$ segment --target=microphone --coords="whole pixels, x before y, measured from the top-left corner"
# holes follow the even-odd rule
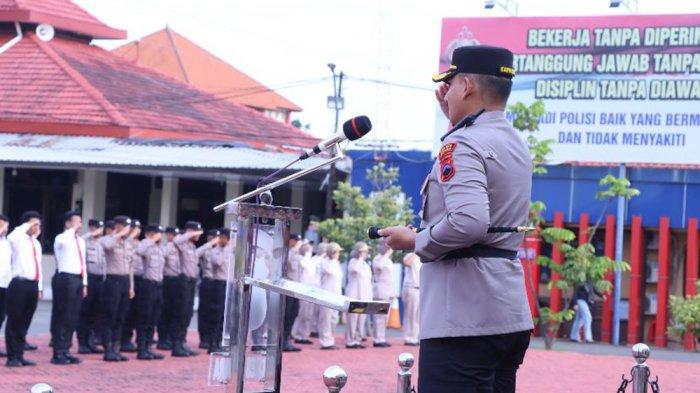
[[[343,124],[343,131],[335,134],[329,138],[322,141],[311,149],[300,155],[299,160],[303,160],[316,155],[336,144],[345,140],[353,141],[362,137],[372,129],[372,125],[368,117],[363,115],[363,116],[354,117]]]

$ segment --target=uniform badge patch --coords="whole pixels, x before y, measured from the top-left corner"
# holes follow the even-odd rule
[[[449,181],[454,175],[456,171],[453,161],[453,153],[456,147],[457,143],[448,143],[443,145],[439,153],[438,157],[440,165],[440,178],[442,182]]]

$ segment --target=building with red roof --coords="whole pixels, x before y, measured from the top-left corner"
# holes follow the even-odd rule
[[[281,95],[234,67],[170,28],[166,28],[117,48],[113,51],[136,63],[153,68],[176,79],[193,85],[200,89],[234,103],[241,104],[265,114],[270,117],[289,124],[292,112],[300,112],[301,108]]]
[[[223,215],[212,212],[212,207],[224,200],[254,188],[259,178],[293,160],[304,149],[314,145],[317,139],[301,130],[266,116],[261,111],[274,109],[299,110],[295,105],[279,96],[266,94],[255,101],[252,97],[240,102],[211,94],[197,67],[186,62],[187,77],[179,76],[128,58],[128,46],[115,53],[90,44],[93,39],[125,39],[127,32],[106,25],[69,0],[0,0],[0,209],[14,221],[24,210],[37,209],[45,215],[45,242],[62,229],[61,214],[71,208],[82,209],[85,218],[109,218],[118,214],[129,214],[144,221],[173,226],[194,218],[209,227],[224,225]],[[322,214],[326,195],[318,189],[326,173],[317,173],[275,191],[276,204],[304,207],[307,214]],[[172,32],[180,51],[195,65],[197,56],[205,56],[206,52]],[[317,157],[293,166],[290,170],[299,170],[318,163]],[[301,230],[301,223],[297,223],[295,230]],[[236,70],[228,66],[229,75]]]

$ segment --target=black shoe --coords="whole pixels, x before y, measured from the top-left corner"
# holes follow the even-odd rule
[[[361,347],[359,346],[361,345],[357,344],[346,345],[348,344],[345,345],[346,349],[357,349]]]
[[[90,353],[95,354],[102,354],[104,351],[97,346],[91,344],[90,346],[89,344]]]
[[[78,358],[69,353],[65,353],[64,356],[65,358],[69,360],[70,364],[80,364],[81,362],[82,361]]]
[[[173,347],[172,343],[166,341],[162,342],[159,341],[156,347],[157,349],[162,350],[173,350]]]
[[[319,338],[319,336],[318,332],[312,332],[311,334],[310,332],[310,337],[315,338]]]
[[[385,348],[392,347],[390,346],[392,345],[387,342],[381,342],[379,343],[373,343],[373,347],[384,348]]]
[[[256,352],[262,352],[266,350],[266,347],[263,345],[253,345],[252,344],[251,351]]]
[[[404,345],[407,346],[420,346],[420,344],[418,343],[408,342],[404,342]]]
[[[23,366],[23,362],[21,360],[15,359],[8,359],[6,362],[5,366],[8,367],[21,367]]]
[[[154,360],[154,358],[150,352],[149,352],[144,348],[137,350],[138,353],[137,356],[138,361],[139,360]]]
[[[217,352],[223,352],[223,348],[220,346],[216,345],[212,345],[207,351],[207,354],[211,354]]]
[[[115,354],[118,356],[119,360],[120,361],[124,362],[129,360],[129,358],[125,356],[118,352]]]
[[[181,342],[174,342],[172,346],[172,356],[175,357],[186,357],[190,356],[188,352],[183,346]]]
[[[35,345],[27,342],[25,342],[24,349],[26,351],[31,351],[36,350],[39,348]]]
[[[55,355],[51,358],[50,363],[57,365],[67,365],[71,364],[70,360],[66,357],[62,355]]]
[[[93,353],[91,349],[88,345],[82,344],[80,344],[78,348],[78,354],[91,354]]]
[[[319,349],[324,350],[338,350],[339,348],[339,347],[335,345],[330,345],[332,346],[323,346]]]
[[[137,349],[135,345],[130,341],[126,341],[128,342],[122,342],[120,346],[120,352],[122,352],[133,353],[137,351]]]
[[[299,344],[305,345],[309,345],[313,344],[313,341],[306,339],[296,339],[295,338],[294,343]]]
[[[22,366],[36,366],[37,363],[36,362],[24,359],[21,359]]]
[[[111,351],[106,351],[104,354],[103,359],[104,361],[111,362],[116,362],[120,361],[120,357],[115,353]]]
[[[194,357],[199,355],[199,351],[193,350],[189,348],[188,347],[183,345],[183,346],[185,350],[188,354],[188,356]]]
[[[153,352],[149,350],[147,350],[150,355],[151,355],[152,359],[156,360],[160,360],[164,359],[164,356],[158,353]]]
[[[293,346],[291,343],[289,343],[283,346],[283,352],[300,352],[301,350],[301,348]]]

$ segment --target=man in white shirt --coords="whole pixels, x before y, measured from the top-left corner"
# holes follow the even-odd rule
[[[79,364],[80,360],[69,353],[73,334],[77,326],[82,299],[87,295],[86,250],[85,240],[79,235],[82,225],[82,217],[77,211],[67,211],[64,216],[64,232],[56,236],[54,243],[54,249],[57,270],[52,283],[53,296],[52,301],[52,321],[51,332],[53,343],[53,356],[50,362],[57,365]]]
[[[7,311],[6,342],[8,355],[6,366],[10,367],[33,366],[35,362],[24,359],[24,348],[26,341],[26,335],[39,299],[42,295],[42,279],[41,264],[42,248],[37,239],[41,231],[41,219],[39,213],[35,211],[26,211],[20,218],[21,225],[17,226],[7,237],[12,248],[11,269],[12,279],[7,289],[6,298]]]
[[[0,328],[1,328],[6,316],[6,310],[5,301],[7,288],[11,280],[11,247],[9,242],[6,237],[9,226],[9,218],[1,213],[0,215]],[[0,350],[0,357],[4,357],[8,354]]]

